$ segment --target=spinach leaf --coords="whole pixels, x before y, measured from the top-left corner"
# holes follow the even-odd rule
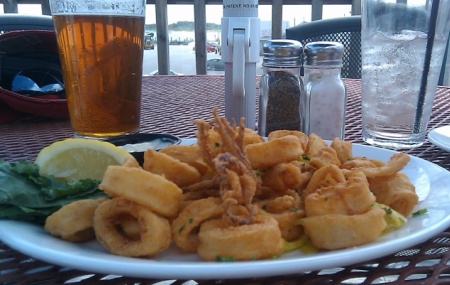
[[[16,162],[7,162],[0,158],[0,218],[28,221],[34,223],[43,224],[46,217],[68,203],[81,199],[95,198],[105,196],[104,192],[98,189],[99,180],[89,179],[84,179],[79,181],[66,183],[58,180],[53,177],[43,176],[39,174],[39,166],[33,163],[23,160]]]

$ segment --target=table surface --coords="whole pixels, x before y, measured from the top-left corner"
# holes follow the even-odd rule
[[[345,267],[309,272],[300,272],[294,275],[234,280],[186,280],[170,281],[133,278],[121,276],[110,276],[60,267],[37,260],[22,254],[0,242],[0,284],[61,284],[69,281],[76,284],[274,284],[378,284],[382,283],[399,284],[450,284],[450,229],[421,244],[375,260]],[[184,138],[193,138],[196,129],[192,119],[211,119],[212,107],[217,107],[220,115],[224,115],[224,76],[195,75],[193,76],[152,76],[143,78],[143,87],[141,132],[169,133]],[[73,134],[68,120],[41,118],[29,118],[22,121],[0,125],[0,157],[8,161],[23,159],[33,160],[41,149],[55,141],[71,137]],[[361,82],[356,79],[345,79],[348,96],[345,139],[357,143],[364,144],[361,138],[361,106],[360,102]],[[429,129],[450,123],[450,87],[439,87],[436,94]],[[423,146],[405,152],[424,159],[450,170],[450,153],[438,148],[426,141]]]

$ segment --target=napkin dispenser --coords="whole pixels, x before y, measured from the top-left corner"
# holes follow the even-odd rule
[[[259,60],[260,44],[260,21],[258,17],[258,0],[223,0],[223,18],[221,19],[222,35],[221,39],[222,45],[222,60],[225,64],[225,115],[228,120],[239,123],[241,117],[245,117],[245,124],[247,128],[256,129],[256,65]]]

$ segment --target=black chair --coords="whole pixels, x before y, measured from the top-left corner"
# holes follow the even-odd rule
[[[0,15],[0,34],[10,31],[21,30],[49,30],[54,31],[54,27],[53,22],[51,16],[37,15],[28,15],[16,14],[13,13],[9,14],[4,14]]]
[[[318,20],[302,24],[286,29],[286,39],[296,40],[302,43],[303,46],[310,42],[323,41],[332,41],[339,42],[344,45],[343,64],[342,71],[341,73],[343,78],[361,78],[361,16],[349,16],[347,17],[342,17]],[[303,69],[301,72],[303,76]]]

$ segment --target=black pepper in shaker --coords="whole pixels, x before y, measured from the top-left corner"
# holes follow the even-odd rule
[[[302,102],[301,98],[303,91],[303,83],[300,77],[301,57],[303,48],[300,42],[293,40],[270,40],[263,43],[263,74],[260,85],[259,106],[258,133],[262,136],[266,136],[271,132],[275,130],[302,130],[302,123],[301,106]]]

